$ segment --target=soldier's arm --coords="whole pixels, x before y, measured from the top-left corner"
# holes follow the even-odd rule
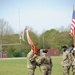
[[[31,62],[35,62],[35,60],[37,56],[38,55],[34,55],[34,56],[30,58],[30,60]]]
[[[27,55],[27,59],[28,59],[31,60],[29,59],[33,56],[32,52],[29,52]]]
[[[50,63],[51,69],[53,65],[52,60],[50,57]]]
[[[65,61],[69,56],[67,51],[63,57],[63,61]]]
[[[35,61],[35,57],[33,53],[34,52],[30,52],[29,54],[28,52],[27,59],[31,61],[29,62],[34,62]]]
[[[70,63],[71,65],[72,59],[71,53],[68,53],[69,64]]]
[[[63,56],[63,60],[64,62],[67,58],[67,55]]]
[[[36,59],[36,63],[39,65],[41,65],[44,60],[44,58],[40,56],[37,58]]]

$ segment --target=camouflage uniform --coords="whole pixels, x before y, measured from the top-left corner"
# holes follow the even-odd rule
[[[52,69],[52,61],[50,56],[41,56],[37,58],[36,61],[37,63],[40,67],[40,69],[42,73],[42,75],[51,75]]]
[[[70,67],[72,67],[73,59],[73,51],[74,45],[71,45],[71,48],[69,54],[70,52]]]
[[[74,50],[71,52],[72,62],[72,67],[73,75],[75,75],[75,61]]]
[[[69,75],[70,63],[70,58],[71,60],[70,56],[69,51],[67,51],[67,50],[63,52],[62,60],[61,64],[63,69],[63,75]]]
[[[75,60],[73,59],[75,59],[74,55],[74,51],[73,48],[74,50],[74,45],[71,45],[70,56],[71,58],[70,63],[71,61],[70,65],[70,69],[72,66],[72,69],[73,75],[75,75]]]
[[[35,58],[33,53],[34,52],[30,51],[27,56],[27,65],[28,71],[28,75],[34,75],[35,70],[36,66]]]

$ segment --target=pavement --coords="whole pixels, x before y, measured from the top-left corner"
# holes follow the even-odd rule
[[[14,57],[12,58],[0,58],[0,60],[9,60],[20,59],[27,59],[27,57]],[[61,58],[61,56],[51,56],[51,58]]]
[[[26,57],[16,57],[14,58],[0,58],[0,60],[8,60],[19,59],[26,59]]]

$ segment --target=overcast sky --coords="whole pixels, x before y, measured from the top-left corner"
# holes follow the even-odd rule
[[[0,0],[0,18],[5,20],[6,21],[11,25],[15,32],[24,31],[22,30],[26,27],[24,26],[29,26],[36,32],[40,34],[45,30],[48,30],[54,28],[56,29],[61,27],[62,26],[66,28],[68,27],[71,22],[72,19],[73,5],[75,6],[75,0]]]

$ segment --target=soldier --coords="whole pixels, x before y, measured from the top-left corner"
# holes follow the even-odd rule
[[[71,46],[70,53],[74,52],[73,51],[74,45],[72,44]]]
[[[75,49],[73,44],[72,46],[71,56],[72,60],[72,69],[73,75],[75,75],[75,54],[74,53]]]
[[[70,63],[70,67],[72,67],[73,57],[73,51],[74,45],[71,45],[71,48],[69,54],[70,52],[70,59],[71,57]]]
[[[52,60],[50,56],[47,56],[47,51],[49,50],[43,50],[42,55],[37,58],[36,59],[37,64],[40,66],[40,69],[42,73],[42,75],[51,75],[52,69],[53,64],[52,66]]]
[[[31,51],[28,53],[27,58],[27,65],[28,71],[28,75],[34,75],[35,70],[36,66],[36,62],[35,61],[36,55],[34,55],[32,48]]]
[[[67,52],[67,46],[63,46],[62,48],[63,52],[62,60],[61,64],[63,69],[63,75],[69,75],[70,65],[70,59],[71,61],[70,55],[68,50]]]

